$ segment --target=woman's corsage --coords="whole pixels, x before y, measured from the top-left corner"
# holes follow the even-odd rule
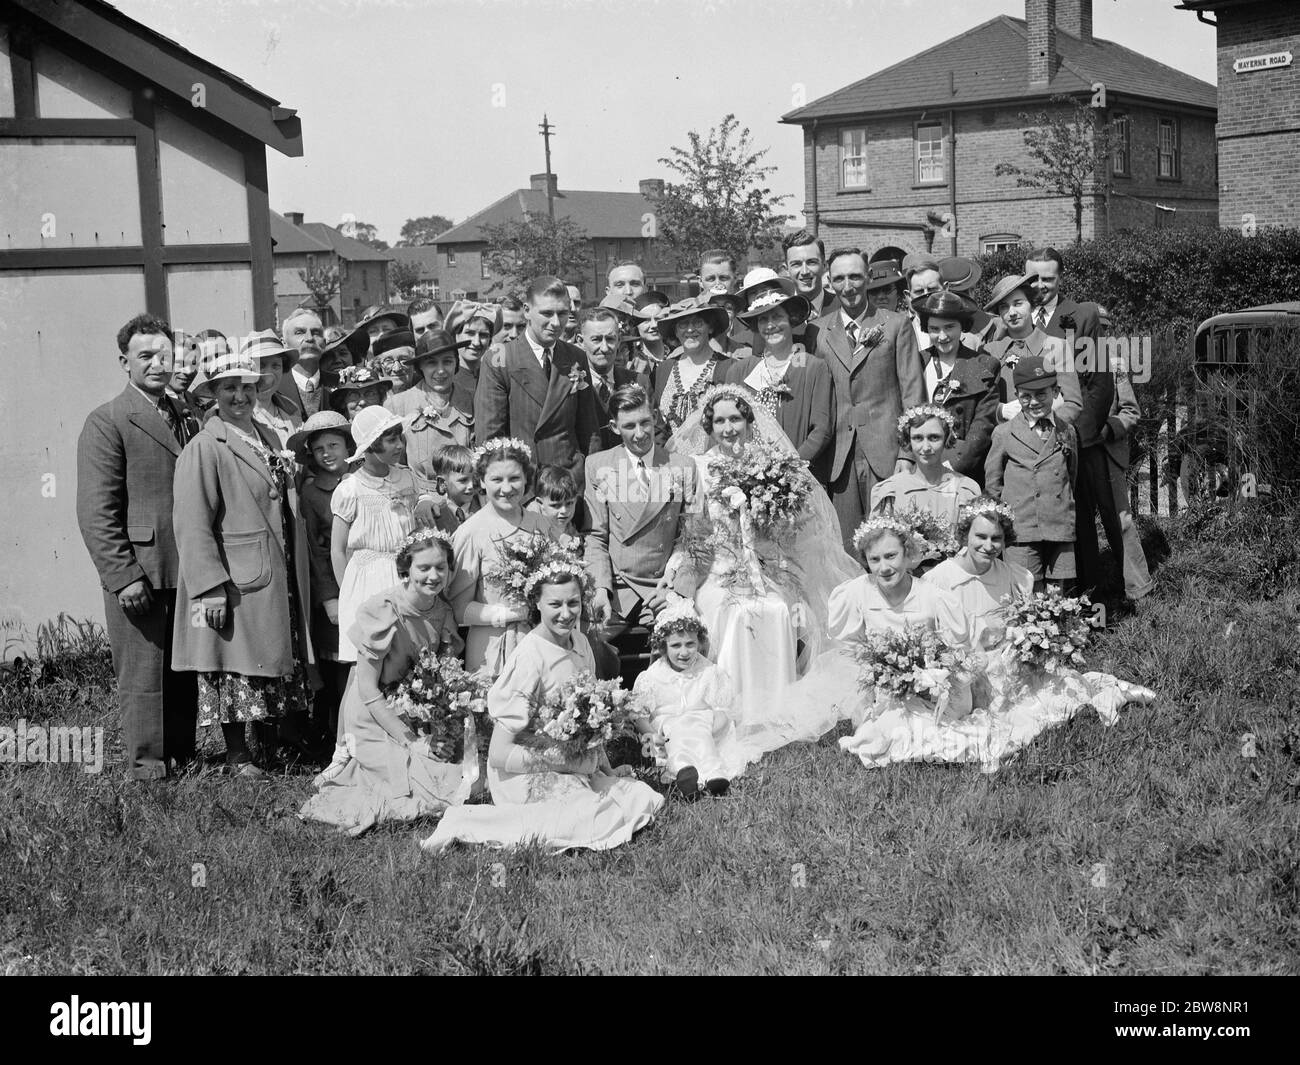
[[[870,328],[860,339],[860,346],[870,349],[880,342],[884,334],[884,328],[882,324],[878,323]]]
[[[590,385],[587,375],[579,364],[575,362],[569,369],[568,376],[572,391],[577,392],[588,388]]]

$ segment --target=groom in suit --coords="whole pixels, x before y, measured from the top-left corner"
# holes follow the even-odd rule
[[[926,402],[924,373],[911,320],[904,315],[873,307],[867,299],[868,272],[865,256],[857,248],[833,250],[828,261],[831,283],[841,305],[818,321],[817,355],[825,359],[832,373],[836,408],[836,429],[829,488],[846,548],[851,551],[852,534],[870,511],[870,491],[874,483],[912,466],[910,459],[900,458],[895,425],[904,409]]]
[[[195,757],[196,673],[171,671],[172,639],[179,563],[172,522],[174,472],[178,455],[196,428],[166,391],[173,367],[173,338],[168,324],[144,313],[130,320],[117,334],[120,362],[129,380],[120,395],[90,413],[78,441],[77,513],[80,530],[102,584],[129,777],[137,781],[161,778]]]
[[[594,608],[596,616],[605,618],[604,636],[611,639],[635,623],[652,624],[677,576],[666,572],[668,562],[681,537],[684,517],[696,503],[696,469],[693,461],[669,454],[655,442],[655,418],[646,389],[637,383],[618,387],[611,396],[612,426],[622,443],[587,457],[585,506],[590,528],[585,541],[585,561],[596,585]]]
[[[588,361],[582,350],[561,339],[572,306],[567,287],[559,278],[542,276],[534,280],[527,289],[527,325],[523,335],[494,348],[484,360],[473,404],[477,442],[481,444],[495,437],[517,437],[533,448],[537,465],[555,465],[568,469],[582,488],[584,455],[599,447],[599,429]]]

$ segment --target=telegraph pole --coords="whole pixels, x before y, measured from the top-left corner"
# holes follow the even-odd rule
[[[547,182],[547,193],[548,215],[552,223],[554,222],[554,208],[553,185],[551,165],[550,137],[555,134],[555,127],[550,125],[546,114],[544,113],[543,123],[538,127],[544,140],[545,150],[545,170]]]

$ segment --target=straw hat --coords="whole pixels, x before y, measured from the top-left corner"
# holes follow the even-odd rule
[[[297,363],[299,356],[298,350],[285,344],[276,332],[268,329],[251,333],[244,337],[239,349],[241,353],[258,362],[264,359],[281,356],[283,371],[287,373],[292,366]]]
[[[997,282],[984,306],[985,311],[995,312],[999,303],[1017,289],[1023,289],[1032,304],[1034,300],[1033,284],[1038,278],[1037,274],[1006,275]]]
[[[726,309],[702,298],[688,298],[669,307],[668,311],[658,317],[656,323],[663,338],[671,344],[676,345],[676,324],[689,317],[698,316],[706,322],[710,338],[725,334],[730,324]]]
[[[958,256],[953,256],[941,260],[939,264],[940,281],[943,287],[951,292],[966,293],[975,287],[982,275],[982,267],[969,258]]]
[[[311,415],[298,431],[289,436],[287,443],[288,449],[294,452],[299,462],[306,465],[310,457],[311,438],[316,434],[323,431],[332,431],[344,436],[350,451],[354,445],[349,423],[345,416],[332,410],[324,410]]]
[[[199,395],[211,398],[213,394],[211,386],[217,381],[224,379],[237,378],[246,384],[257,384],[260,374],[257,363],[242,351],[236,352],[227,351],[213,360],[203,380],[194,385],[192,390]]]
[[[350,391],[362,391],[378,387],[382,392],[389,390],[393,387],[392,381],[382,376],[368,363],[362,363],[354,366],[345,367],[340,373],[339,383],[332,387],[332,398]]]
[[[369,406],[358,412],[351,425],[351,429],[355,450],[349,458],[350,462],[360,460],[370,446],[391,429],[403,425],[402,418],[383,406]]]
[[[797,327],[805,322],[811,310],[810,302],[797,292],[796,282],[787,277],[780,277],[772,268],[758,267],[747,273],[737,295],[744,301],[745,309],[737,313],[737,317],[748,323],[777,307],[785,307],[792,326]]]

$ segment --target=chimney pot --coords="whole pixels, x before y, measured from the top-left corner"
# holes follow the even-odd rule
[[[545,172],[530,175],[530,186],[532,190],[540,192],[544,194],[547,192],[547,175]],[[552,195],[558,194],[558,177],[553,172],[550,176],[551,191]]]
[[[1093,14],[1092,0],[1057,0],[1057,25],[1059,29],[1084,42],[1092,42]]]
[[[1026,11],[1029,85],[1035,87],[1047,87],[1058,67],[1058,55],[1056,39],[1057,19],[1057,0],[1026,0]]]
[[[664,194],[665,187],[665,183],[663,179],[653,178],[640,180],[639,185],[640,192],[643,197],[649,199],[654,199],[660,197]]]
[[[293,226],[301,226],[304,221],[304,214],[301,212],[286,212],[285,217]]]

